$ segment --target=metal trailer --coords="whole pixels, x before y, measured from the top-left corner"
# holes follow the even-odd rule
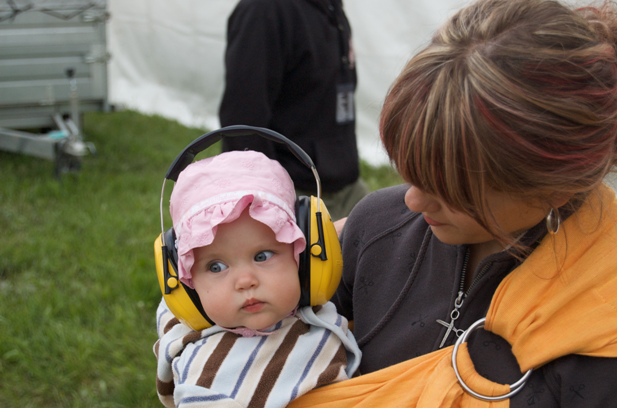
[[[107,62],[110,57],[106,45],[106,23],[109,17],[106,7],[106,0],[0,0],[0,149],[56,161],[56,176],[65,172],[79,170],[82,156],[96,152],[93,143],[83,142],[80,115],[86,111],[105,111],[109,109],[107,98]]]

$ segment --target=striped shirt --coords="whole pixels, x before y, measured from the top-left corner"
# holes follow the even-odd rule
[[[158,360],[157,371],[157,392],[161,401],[167,407],[285,407],[294,399],[316,387],[350,378],[359,366],[361,353],[352,334],[347,327],[347,320],[336,313],[335,306],[329,302],[321,307],[305,307],[298,310],[296,316],[286,318],[275,325],[273,334],[266,336],[244,337],[226,331],[217,325],[197,333],[179,322],[168,309],[162,300],[157,311],[157,324],[159,339],[153,348]]]

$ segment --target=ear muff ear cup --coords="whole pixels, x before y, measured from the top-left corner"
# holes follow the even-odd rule
[[[172,227],[165,232],[165,241],[167,244],[163,247],[161,235],[155,240],[154,245],[155,260],[158,279],[161,291],[168,307],[173,314],[183,323],[195,331],[199,331],[205,329],[214,325],[203,309],[197,292],[180,281],[178,277],[177,266],[178,255],[174,245],[175,241],[175,235]]]
[[[343,264],[342,253],[336,230],[324,202],[313,196],[309,197],[301,196],[296,200],[296,214],[297,224],[306,237],[307,245],[306,249],[300,254],[299,271],[301,290],[300,306],[311,306],[322,305],[329,301],[334,294],[340,282]],[[319,207],[320,213],[316,212]]]

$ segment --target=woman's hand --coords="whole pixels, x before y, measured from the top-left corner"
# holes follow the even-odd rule
[[[341,219],[336,221],[333,223],[338,236],[340,236],[341,233],[347,219],[347,217]]]

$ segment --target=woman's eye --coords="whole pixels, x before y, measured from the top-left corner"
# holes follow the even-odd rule
[[[272,251],[262,251],[257,254],[254,259],[258,262],[263,262],[271,258],[274,254]]]
[[[223,271],[228,268],[228,266],[220,262],[212,262],[208,267],[208,271],[215,273],[217,273]]]

